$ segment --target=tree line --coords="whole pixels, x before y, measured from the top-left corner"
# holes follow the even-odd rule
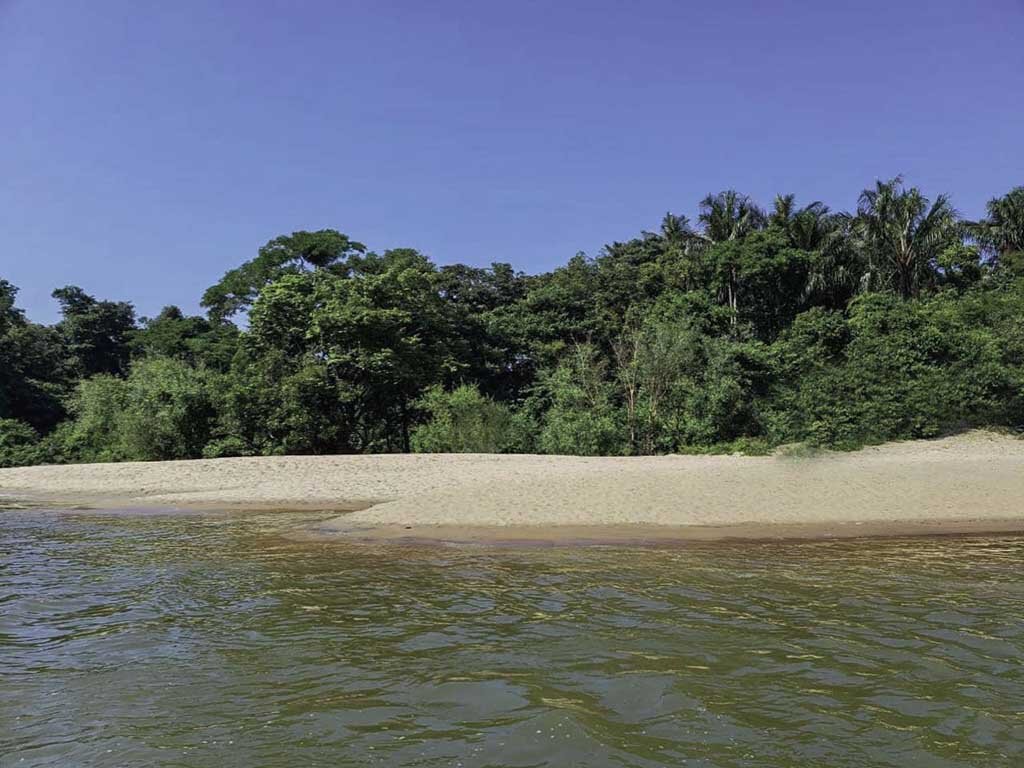
[[[765,452],[791,442],[845,448],[892,439],[927,437],[973,426],[1024,427],[1024,186],[989,201],[984,219],[966,222],[943,194],[931,199],[898,177],[862,191],[855,213],[834,211],[820,201],[800,206],[792,195],[778,196],[769,210],[733,190],[702,199],[695,220],[667,213],[657,230],[605,246],[594,259],[579,254],[549,273],[528,276],[508,266],[437,265],[413,248],[375,252],[338,231],[297,232],[276,238],[204,292],[205,316],[190,316],[171,305],[152,318],[137,319],[131,303],[100,300],[72,285],[53,291],[62,316],[54,325],[33,324],[16,305],[17,288],[0,278],[0,466],[48,462],[148,460],[259,455],[426,451],[524,452],[619,455],[717,451]]]

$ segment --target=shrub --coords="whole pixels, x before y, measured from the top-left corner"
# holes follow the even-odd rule
[[[552,372],[543,376],[539,388],[543,395],[551,404],[544,417],[538,443],[542,452],[552,454],[595,455],[620,455],[628,449],[622,409],[617,407],[613,400],[613,386],[607,381],[606,366],[594,347],[587,345],[577,345],[565,361]]]
[[[59,441],[63,450],[74,460],[90,462],[119,461],[131,458],[125,454],[121,439],[121,421],[127,405],[127,383],[123,380],[108,374],[101,374],[79,382],[69,402],[70,421],[58,428],[55,438]]]
[[[38,463],[39,459],[39,436],[31,426],[23,422],[13,419],[0,419],[0,468],[7,467],[12,467]]]
[[[217,386],[214,374],[170,358],[154,358],[136,362],[126,380],[107,375],[95,376],[80,383],[70,405],[73,421],[58,433],[63,448],[74,459],[87,461],[156,460],[195,458],[201,456],[210,440],[217,415],[216,400]]]
[[[444,391],[440,386],[431,387],[417,403],[418,407],[430,414],[430,420],[414,429],[411,438],[412,447],[415,452],[450,453],[497,453],[507,449],[512,435],[512,417],[507,407],[482,395],[475,386],[463,385],[449,392]]]

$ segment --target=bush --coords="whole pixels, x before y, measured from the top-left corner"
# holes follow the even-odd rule
[[[463,385],[450,392],[446,392],[439,386],[431,387],[417,403],[418,407],[431,415],[430,421],[415,428],[411,436],[412,450],[421,453],[497,453],[507,450],[513,436],[513,422],[511,414],[506,407],[482,395],[475,386]]]
[[[127,401],[125,410],[119,418],[120,438],[125,454],[137,460],[161,460],[199,458],[210,441],[217,416],[215,376],[207,371],[170,358],[154,358],[135,363],[127,380]]]
[[[69,403],[70,421],[58,428],[54,436],[68,456],[77,461],[95,462],[118,461],[128,459],[121,441],[121,421],[127,405],[127,382],[106,373],[80,381]]]
[[[233,436],[229,436],[213,440],[205,446],[202,453],[202,457],[207,459],[246,456],[254,455],[254,453],[247,443],[239,437]]]
[[[39,463],[39,436],[31,426],[23,422],[13,419],[0,419],[0,468],[20,466]]]
[[[1017,425],[1024,419],[1024,345],[1019,327],[1020,297],[1012,291],[973,290],[960,297],[949,291],[924,300],[907,301],[881,294],[864,295],[852,302],[848,317],[815,309],[803,314],[773,348],[778,379],[768,416],[771,439],[777,443],[801,442],[844,449],[890,440],[933,437],[963,428],[996,424]]]
[[[550,454],[595,455],[620,455],[628,450],[628,440],[625,432],[623,411],[613,403],[613,389],[606,376],[606,367],[596,349],[588,345],[578,345],[570,353],[567,360],[552,372],[542,376],[539,391],[551,404],[544,417],[538,443],[542,452]]]
[[[73,458],[84,461],[161,460],[195,458],[203,455],[204,449],[210,441],[217,416],[216,400],[218,388],[215,375],[170,358],[154,358],[134,363],[127,380],[107,375],[95,376],[80,383],[70,405],[73,421],[58,433],[63,448]]]

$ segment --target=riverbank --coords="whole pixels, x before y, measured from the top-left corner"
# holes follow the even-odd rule
[[[321,533],[373,540],[403,539],[540,541],[566,538],[576,540],[660,540],[684,538],[845,536],[1024,531],[1024,441],[983,431],[943,439],[890,444],[851,453],[828,453],[813,457],[672,456],[627,458],[602,458],[502,455],[298,456],[0,469],[0,494],[64,506],[199,508],[321,509],[348,512],[323,524]]]

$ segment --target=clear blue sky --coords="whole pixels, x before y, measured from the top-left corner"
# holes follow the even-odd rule
[[[852,209],[858,191],[876,178],[901,173],[930,194],[947,190],[964,214],[978,216],[988,198],[1024,181],[1024,0],[902,0],[733,2],[530,0],[271,2],[264,0],[0,0],[0,275],[22,287],[21,304],[40,322],[56,319],[51,289],[72,282],[101,297],[133,300],[142,315],[171,302],[195,311],[202,290],[272,237],[298,229],[337,228],[375,249],[412,245],[442,263],[507,261],[528,272],[550,269],[580,250],[595,254],[603,243],[655,228],[666,210],[691,215],[703,194],[732,186],[766,203],[779,191]]]

